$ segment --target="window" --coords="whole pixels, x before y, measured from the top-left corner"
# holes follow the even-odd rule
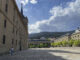
[[[17,39],[16,41],[16,47],[17,45]]]
[[[13,24],[15,20],[15,16],[13,16]]]
[[[76,36],[75,35],[75,37],[76,37]]]
[[[13,25],[13,29],[12,33],[14,33],[14,27]]]
[[[5,10],[7,13],[8,9],[8,4],[6,4],[5,6]]]
[[[14,10],[13,19],[13,23],[15,20],[15,7]]]
[[[16,36],[17,34],[17,29],[16,31]]]
[[[12,39],[12,46],[14,43],[14,39]]]
[[[5,44],[5,43],[6,38],[4,34],[3,36],[3,44]]]
[[[4,20],[4,26],[6,29],[6,20]]]
[[[8,12],[8,0],[6,0],[5,9],[6,12]]]

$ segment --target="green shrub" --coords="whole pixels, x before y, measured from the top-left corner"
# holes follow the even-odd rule
[[[29,47],[30,48],[34,48],[38,46],[30,44]]]
[[[56,47],[58,45],[55,43],[51,43],[52,48],[53,47]]]
[[[43,46],[42,42],[39,47],[42,48]]]
[[[69,40],[68,43],[69,47],[72,47],[74,43],[74,40]]]
[[[80,45],[80,40],[75,40],[73,44],[73,46],[79,47]]]
[[[71,40],[67,41],[64,41],[51,43],[51,46],[54,47],[65,47],[69,46],[70,47],[74,46],[79,47],[80,45],[80,40]],[[48,47],[48,44],[42,44],[42,43],[39,45],[32,45],[28,46],[31,48],[39,47],[40,48],[44,47]]]
[[[62,44],[62,42],[57,42],[55,43],[51,43],[51,46],[56,47],[60,47]]]
[[[64,47],[69,46],[70,47],[74,46],[79,47],[80,45],[80,40],[71,40],[67,41],[64,41],[51,43],[51,46],[56,47],[62,47],[60,46]]]
[[[62,41],[62,46],[65,47],[69,44],[68,43],[67,41]]]

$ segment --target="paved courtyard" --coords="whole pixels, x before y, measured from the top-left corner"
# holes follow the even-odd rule
[[[80,48],[32,48],[34,49],[29,49],[24,51],[15,53],[13,56],[8,55],[0,56],[0,60],[80,60]]]

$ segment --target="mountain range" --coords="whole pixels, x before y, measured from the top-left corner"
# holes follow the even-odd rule
[[[55,38],[59,37],[68,33],[70,33],[70,34],[74,32],[75,31],[68,31],[66,32],[43,32],[31,34],[29,34],[29,39],[40,39],[41,37],[50,38]]]

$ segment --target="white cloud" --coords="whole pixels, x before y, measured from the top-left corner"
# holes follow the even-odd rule
[[[34,24],[29,25],[29,33],[34,33],[44,31],[51,31],[49,32],[54,31],[67,31],[72,30],[79,26],[80,24],[80,0],[76,0],[75,2],[66,3],[68,4],[64,9],[62,6],[58,6],[54,7],[50,10],[50,14],[52,14],[52,16],[48,19],[45,20],[45,19],[41,21],[39,21]]]
[[[28,4],[29,0],[21,0],[21,4],[22,2],[24,6],[25,5]]]
[[[35,4],[37,3],[37,0],[31,0],[30,3]]]
[[[21,3],[24,5],[28,4],[29,0],[16,0],[17,4],[19,5]]]
[[[28,4],[30,2],[32,4],[36,4],[37,2],[37,0],[17,0],[15,1],[19,4],[22,3],[24,5]]]

